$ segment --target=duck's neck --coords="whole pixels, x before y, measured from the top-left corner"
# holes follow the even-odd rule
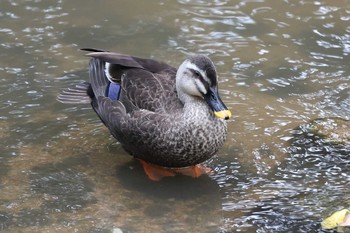
[[[195,103],[199,102],[204,101],[203,98],[196,96],[192,96],[185,93],[184,93],[179,87],[177,91],[178,97],[183,104],[186,105],[187,103],[192,104],[190,103]]]
[[[184,101],[183,116],[188,120],[193,120],[195,121],[199,119],[203,120],[208,118],[209,119],[214,118],[214,115],[212,111],[207,104],[203,98],[199,97],[188,96],[187,95],[185,103]]]

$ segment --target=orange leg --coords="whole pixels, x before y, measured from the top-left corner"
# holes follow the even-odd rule
[[[177,169],[173,169],[176,170],[174,171],[180,174],[197,178],[204,174],[214,174],[213,170],[212,170],[209,168],[202,165],[197,164],[197,165],[192,166],[184,168]]]
[[[140,160],[140,161],[143,166],[145,172],[149,179],[153,181],[158,181],[164,177],[173,176],[177,175],[175,173],[175,172],[169,169],[157,166],[155,166],[146,162],[142,160]]]
[[[176,173],[188,176],[197,178],[204,174],[212,174],[214,173],[211,169],[199,164],[197,165],[192,166],[183,168],[169,168],[153,165],[142,160],[140,160],[140,161],[143,166],[145,172],[149,179],[153,181],[158,181],[162,179],[164,177],[174,176],[177,174]]]

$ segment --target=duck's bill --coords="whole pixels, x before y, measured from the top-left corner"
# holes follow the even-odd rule
[[[227,108],[220,98],[216,89],[211,89],[204,95],[204,99],[205,99],[207,103],[213,111],[216,117],[227,120],[231,118],[232,116],[232,115],[231,111],[227,109]]]
[[[232,114],[230,110],[224,110],[220,111],[214,111],[215,116],[217,116],[219,118],[227,120],[231,118],[232,116]]]

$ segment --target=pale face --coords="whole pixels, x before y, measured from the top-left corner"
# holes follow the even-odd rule
[[[201,55],[196,55],[198,56],[193,56],[183,62],[180,66],[177,72],[176,77],[176,87],[178,94],[179,99],[184,103],[190,102],[195,98],[202,98],[207,103],[209,108],[211,108],[216,116],[223,119],[228,119],[231,117],[231,113],[224,104],[219,97],[217,83],[218,83],[215,68],[212,62],[208,57]]]
[[[193,63],[189,60],[185,60],[181,65],[178,70],[177,75],[177,89],[179,93],[191,96],[202,97],[207,94],[208,90],[208,89],[211,85],[211,82],[207,76],[206,72],[200,69],[197,65]]]

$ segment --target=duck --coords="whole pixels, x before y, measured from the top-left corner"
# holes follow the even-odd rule
[[[178,173],[194,177],[213,172],[201,164],[215,155],[223,145],[227,137],[227,120],[233,116],[219,96],[217,74],[214,64],[208,56],[200,54],[188,56],[177,69],[167,63],[147,58],[142,58],[98,49],[84,48],[83,51],[87,52],[86,56],[90,57],[89,68],[89,80],[63,91],[57,98],[60,102],[73,104],[82,103],[90,103],[93,109],[114,138],[121,144],[124,150],[140,161],[148,177],[152,180],[159,180],[165,176],[173,176]]]

